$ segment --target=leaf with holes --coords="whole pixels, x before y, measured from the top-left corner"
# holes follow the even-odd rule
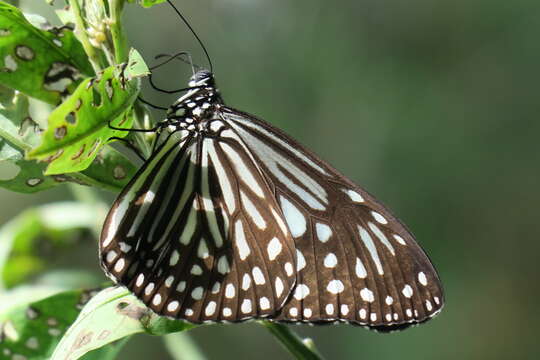
[[[109,121],[114,127],[131,128],[133,118],[130,108],[136,98],[140,87],[138,79],[128,81],[124,76],[123,66],[109,67],[95,78],[84,80],[70,97],[52,112],[48,120],[48,128],[43,135],[41,145],[29,153],[29,158],[49,162],[45,175],[49,175],[74,172],[86,169],[92,162],[97,155],[101,147],[112,137],[126,137],[127,131],[112,130],[108,125]]]
[[[152,312],[124,288],[112,287],[103,290],[91,299],[81,312],[78,318],[68,330],[55,350],[51,360],[76,360],[91,351],[102,347],[113,342],[138,333],[146,333],[158,335],[190,329],[193,325],[158,316]]]
[[[106,208],[99,205],[93,205],[71,202],[63,202],[43,205],[25,211],[0,228],[0,287],[9,288],[22,282],[30,276],[37,274],[47,267],[50,261],[43,257],[40,250],[49,248],[56,253],[62,249],[78,243],[78,237],[72,236],[81,229],[98,229],[106,212]]]
[[[61,292],[53,295],[42,295],[55,290],[44,291],[31,288],[25,290],[13,291],[0,296],[0,322],[2,330],[2,342],[0,342],[0,355],[10,359],[44,360],[49,359],[64,333],[79,314],[80,310],[95,292],[82,290]]]
[[[24,160],[24,151],[29,150],[39,143],[39,126],[32,119],[29,115],[28,106],[28,100],[26,96],[20,93],[16,93],[12,90],[4,87],[0,87],[0,165],[11,161],[13,170],[18,172],[11,179],[7,180],[0,180],[0,186],[17,192],[30,193],[47,189],[54,186],[58,183],[54,178],[43,176],[43,172],[46,166],[33,161]]]
[[[81,45],[71,30],[67,28],[58,29],[52,28],[48,31],[42,30],[32,25],[16,7],[0,1],[0,83],[9,87],[20,91],[30,96],[52,104],[58,104],[62,96],[71,93],[82,78],[93,75],[93,70]]]
[[[28,100],[26,96],[20,93],[15,94],[13,90],[0,86],[0,163],[4,170],[12,169],[13,175],[0,181],[0,186],[13,191],[24,193],[32,193],[45,190],[68,181],[80,182],[85,181],[86,183],[117,191],[124,187],[136,170],[134,166],[119,152],[109,147],[103,149],[92,165],[76,178],[64,175],[57,175],[47,176],[43,174],[46,164],[24,159],[24,152],[39,144],[40,130],[38,124],[33,121],[28,112]]]

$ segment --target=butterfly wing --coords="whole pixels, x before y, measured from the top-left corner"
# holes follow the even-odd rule
[[[110,277],[130,290],[156,313],[197,323],[219,321],[237,321],[270,316],[284,304],[296,281],[296,271],[287,271],[295,267],[294,243],[287,227],[283,222],[279,206],[270,187],[243,146],[229,140],[223,141],[215,137],[206,137],[183,130],[174,132],[154,153],[116,200],[107,216],[100,241],[100,250],[102,266]]]
[[[289,300],[272,318],[279,321],[320,323],[336,321],[342,321],[366,326],[380,330],[391,330],[426,321],[440,311],[443,305],[443,293],[437,273],[426,255],[403,224],[397,219],[377,200],[278,129],[248,114],[224,106],[221,116],[235,131],[230,137],[245,144],[261,168],[275,195],[294,240],[297,251],[297,279],[295,288]]]

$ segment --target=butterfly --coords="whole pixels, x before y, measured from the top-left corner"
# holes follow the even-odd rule
[[[166,119],[159,124],[153,152],[115,201],[106,218],[99,243],[101,264],[107,275],[117,283],[126,287],[157,314],[194,323],[237,322],[252,319],[317,324],[344,322],[383,331],[399,329],[428,320],[440,312],[443,305],[443,290],[437,273],[427,256],[404,225],[373,197],[283,132],[263,120],[225,105],[210,71],[200,70],[191,77],[187,92],[170,107]]]

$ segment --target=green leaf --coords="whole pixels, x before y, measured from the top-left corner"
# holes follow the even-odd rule
[[[64,292],[42,298],[47,291],[42,292],[32,288],[27,288],[0,296],[0,325],[3,337],[0,343],[0,355],[10,359],[44,360],[49,359],[65,331],[79,315],[80,310],[95,292],[81,290]]]
[[[113,130],[108,126],[109,122],[116,127],[131,128],[133,117],[130,108],[137,96],[140,84],[138,80],[127,81],[122,65],[107,68],[95,78],[84,80],[70,97],[52,112],[48,120],[48,128],[43,135],[41,145],[29,153],[29,158],[49,162],[45,175],[75,172],[86,169],[92,162],[97,155],[101,147],[108,142],[111,137],[124,137],[128,131]]]
[[[149,75],[150,71],[144,60],[139,52],[135,49],[131,47],[129,54],[129,59],[125,71],[125,75],[128,80],[145,76]]]
[[[137,167],[128,159],[123,154],[109,146],[102,148],[101,153],[97,156],[92,165],[81,173],[90,178],[94,181],[99,182],[101,187],[105,186],[111,189],[115,189],[118,191],[125,187],[137,171]]]
[[[167,0],[141,0],[139,1],[142,6],[147,8],[164,2]]]
[[[89,301],[73,324],[68,330],[55,350],[51,360],[73,360],[78,359],[92,350],[100,348],[117,340],[122,339],[137,333],[144,333],[159,335],[191,329],[194,325],[161,317],[155,314],[125,289],[118,287],[112,287],[103,290]]]
[[[51,248],[56,251],[76,243],[76,238],[73,237],[73,232],[80,229],[99,229],[107,210],[104,206],[84,204],[75,202],[61,202],[41,206],[27,210],[0,228],[0,287],[11,287],[22,282],[30,276],[42,271],[48,264],[45,258],[41,256],[40,249]],[[46,241],[48,246],[43,246]]]
[[[83,77],[93,75],[93,70],[81,45],[71,30],[66,28],[45,31],[35,27],[27,20],[19,9],[0,1],[0,83],[9,87],[20,91],[27,95],[52,104],[58,104],[62,96],[69,94]]]

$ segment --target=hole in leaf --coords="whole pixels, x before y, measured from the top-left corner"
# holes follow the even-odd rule
[[[26,179],[26,184],[31,187],[34,187],[42,183],[43,181],[43,179],[41,178],[31,178],[27,180]]]
[[[0,161],[0,180],[4,181],[13,179],[19,174],[20,170],[21,170],[19,166],[11,162],[5,161]]]
[[[29,47],[24,45],[18,45],[15,50],[17,57],[23,60],[29,61],[33,59],[34,59],[35,55],[34,51]]]
[[[66,117],[65,119],[67,123],[71,124],[75,124],[76,122],[76,116],[75,112],[70,112]]]
[[[54,155],[49,156],[49,157],[44,159],[43,161],[48,162],[50,163],[58,158],[63,154],[64,150],[63,149],[59,149]]]
[[[112,79],[108,79],[105,84],[105,89],[107,93],[108,98],[111,100],[112,100],[114,92],[113,90],[112,83]]]
[[[92,154],[96,149],[100,143],[101,142],[100,139],[96,139],[93,144],[92,147],[88,153],[88,156],[91,156]]]
[[[57,128],[56,127],[54,135],[57,140],[63,139],[67,132],[67,128],[64,126],[62,126]]]
[[[101,94],[97,91],[95,87],[92,87],[93,97],[93,104],[95,107],[99,107],[101,104],[102,99],[101,98]]]
[[[125,168],[120,165],[118,165],[114,168],[113,173],[113,177],[118,180],[125,178],[126,174]]]
[[[38,124],[30,117],[27,117],[21,122],[18,134],[21,136],[25,136],[27,134],[31,131],[38,133],[40,129]]]
[[[75,160],[81,156],[84,152],[86,144],[83,144],[79,150],[79,151],[74,154],[71,158],[73,160]]]

